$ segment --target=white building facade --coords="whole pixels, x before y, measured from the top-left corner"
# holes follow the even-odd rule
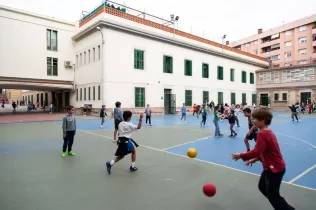
[[[39,55],[39,49],[29,55],[41,60],[32,74],[23,75],[23,77],[46,77],[45,73],[35,74],[46,67],[45,57],[54,56],[60,60],[70,60],[74,63],[71,71],[63,66],[58,68],[58,80],[74,81],[74,86],[70,93],[70,103],[77,107],[81,107],[85,104],[91,104],[93,108],[100,108],[103,103],[109,108],[113,108],[116,101],[120,101],[123,109],[142,109],[149,103],[154,110],[170,113],[171,108],[180,108],[184,102],[187,106],[213,100],[216,103],[226,103],[233,104],[244,103],[251,104],[256,101],[255,77],[255,70],[267,67],[268,63],[265,59],[221,45],[205,39],[132,15],[101,4],[89,17],[70,27],[68,35],[59,36],[62,32],[57,31],[60,51],[50,52],[43,52]],[[37,32],[39,45],[47,46],[47,40],[42,40],[42,32],[50,28],[49,25]],[[1,77],[5,64],[0,64]],[[64,43],[64,51],[60,43]],[[52,56],[48,53],[57,53]]]

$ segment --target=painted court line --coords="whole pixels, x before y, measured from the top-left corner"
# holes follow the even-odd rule
[[[292,183],[299,179],[311,171],[315,168],[316,168],[316,164],[314,165],[303,172],[288,182],[291,183]]]
[[[311,143],[308,142],[304,140],[291,136],[288,135],[275,132],[275,134],[284,136],[297,140],[305,143],[311,146],[315,149],[316,149],[316,146]]]
[[[209,136],[203,137],[195,140],[180,144],[166,148],[162,149],[162,151],[164,151],[174,148],[185,145],[199,141],[204,140],[205,140],[214,136],[215,135],[211,135]]]
[[[259,177],[260,175],[253,173],[245,171],[227,166],[211,162],[199,159],[196,158],[192,159],[184,155],[174,153],[170,152],[160,149],[152,147],[145,145],[140,145],[140,146],[153,150],[157,151],[162,152],[176,156],[193,160],[209,164],[229,169],[240,172],[252,175]],[[113,138],[111,137],[102,135],[87,131],[77,129],[77,131],[78,131],[101,137],[112,140]],[[309,190],[316,191],[316,189],[303,186],[288,182],[282,181],[283,183],[291,185],[305,189]],[[59,126],[61,126],[60,124],[54,123],[55,124]]]

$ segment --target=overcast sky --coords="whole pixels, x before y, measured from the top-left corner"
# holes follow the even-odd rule
[[[116,0],[115,2],[120,3],[139,10],[144,10],[150,14],[170,20],[170,14],[174,14],[180,17],[178,25],[179,29],[190,32],[192,26],[192,33],[199,36],[203,36],[214,41],[221,42],[220,36],[227,35],[226,40],[235,41],[257,33],[257,28],[263,28],[263,30],[267,30],[285,23],[308,16],[316,12],[316,0],[221,0],[195,0],[191,1],[187,0]],[[82,10],[90,11],[103,1],[101,0],[0,0],[0,4],[25,10],[56,18],[73,22],[79,19]]]

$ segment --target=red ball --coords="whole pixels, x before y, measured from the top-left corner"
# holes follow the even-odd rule
[[[205,195],[209,197],[213,197],[216,193],[216,187],[215,185],[211,183],[208,183],[203,186],[203,191]]]

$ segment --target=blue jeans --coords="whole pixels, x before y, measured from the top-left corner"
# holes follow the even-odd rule
[[[218,120],[213,120],[215,127],[215,136],[220,136],[221,135],[218,123]]]

